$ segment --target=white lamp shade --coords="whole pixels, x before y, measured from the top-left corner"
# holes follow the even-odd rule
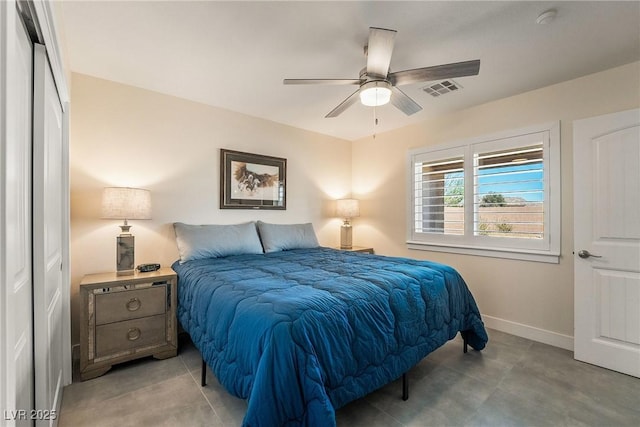
[[[125,187],[109,187],[104,188],[102,200],[102,219],[123,219],[127,220],[131,219],[138,220],[151,219],[151,194],[149,190]]]
[[[351,218],[360,216],[359,205],[359,201],[355,199],[342,199],[336,201],[336,216],[344,218]]]
[[[366,106],[379,106],[384,105],[390,102],[391,94],[390,84],[384,81],[373,81],[363,84],[360,91],[360,99],[362,104]]]

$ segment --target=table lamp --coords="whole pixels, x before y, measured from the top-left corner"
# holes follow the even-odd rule
[[[341,227],[340,249],[352,249],[352,233],[351,218],[357,217],[360,215],[359,208],[359,202],[355,199],[341,199],[336,201],[336,215],[344,219],[344,223]]]
[[[108,187],[103,189],[102,204],[102,219],[120,219],[124,220],[124,224],[120,225],[121,233],[117,238],[116,255],[116,259],[117,275],[133,275],[135,263],[135,248],[134,237],[130,232],[131,227],[128,223],[128,220],[142,220],[151,219],[151,194],[149,190],[125,187]]]

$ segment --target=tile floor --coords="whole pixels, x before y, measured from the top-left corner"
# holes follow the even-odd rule
[[[489,329],[490,342],[482,352],[462,353],[462,343],[459,337],[445,345],[427,357],[409,372],[410,400],[401,401],[401,380],[396,381],[338,410],[337,426],[636,426],[640,426],[640,379],[635,378],[573,360],[571,352]],[[240,426],[246,409],[246,402],[228,394],[209,371],[207,388],[200,388],[200,355],[186,335],[180,337],[179,357],[159,361],[149,358],[116,366],[104,376],[84,382],[75,382],[65,388],[59,422],[59,427],[102,426]]]

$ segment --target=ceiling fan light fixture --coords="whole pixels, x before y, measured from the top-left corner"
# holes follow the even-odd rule
[[[384,105],[390,102],[391,94],[391,84],[388,82],[380,80],[381,81],[371,81],[362,85],[359,93],[361,102],[364,106],[379,106]]]

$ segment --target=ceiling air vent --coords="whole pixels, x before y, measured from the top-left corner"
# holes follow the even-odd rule
[[[461,85],[453,80],[449,79],[450,80],[444,80],[440,82],[432,84],[432,85],[424,87],[423,90],[429,94],[434,97],[438,97],[447,93],[461,89],[462,87]]]

